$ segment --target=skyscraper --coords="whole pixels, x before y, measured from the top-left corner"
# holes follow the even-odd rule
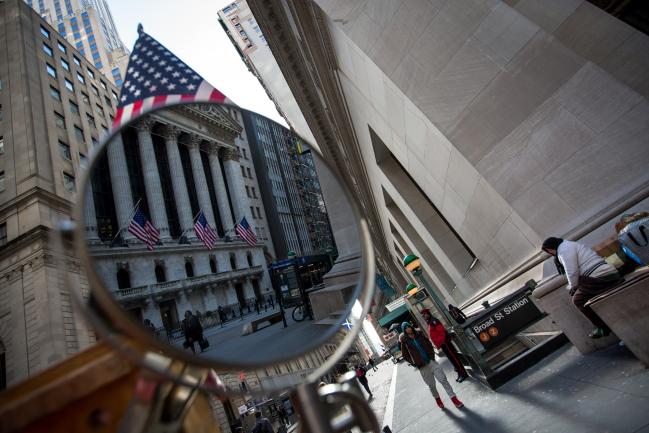
[[[24,0],[49,23],[98,69],[118,87],[122,84],[123,74],[127,64],[129,52],[119,36],[110,11],[105,0]]]

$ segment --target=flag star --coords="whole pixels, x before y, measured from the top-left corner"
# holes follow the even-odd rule
[[[160,57],[157,55],[156,55],[152,57],[152,60],[155,61],[159,60]]]
[[[194,80],[195,80],[195,81],[200,79],[201,78],[197,75],[195,75],[191,78]]]
[[[122,102],[126,101],[127,98],[126,95],[122,95],[120,99]]]
[[[163,50],[163,47],[160,45],[158,45],[157,48],[159,50]]]
[[[164,55],[164,56],[168,56],[166,57],[173,55],[169,52],[165,52]]]
[[[134,96],[137,97],[141,94],[141,91],[140,90],[136,90],[134,93]]]
[[[153,85],[148,89],[152,92],[156,91],[157,90],[157,86]]]
[[[154,77],[155,79],[159,79],[161,77],[161,73],[160,72],[156,72],[158,73],[154,74]]]
[[[129,80],[128,80],[124,83],[124,87],[127,87],[131,85],[129,84],[131,84]]]
[[[161,84],[165,84],[169,81],[168,80],[167,78],[163,78],[160,82]]]
[[[134,60],[138,58],[138,56],[139,55],[135,54],[130,57]]]
[[[173,67],[172,66],[168,66],[164,69],[168,72],[169,72],[173,70]]]
[[[128,68],[127,73],[132,73],[134,69],[135,68],[132,67]]]
[[[195,89],[197,87],[193,84],[189,84],[187,87],[187,89],[191,91]]]
[[[172,83],[167,86],[168,90],[173,90],[176,86],[176,85]]]
[[[138,78],[136,77],[140,76],[139,72],[137,71],[135,72],[131,75],[135,78]]]
[[[142,65],[143,68],[147,68],[149,65],[149,63],[147,62]]]
[[[139,65],[140,64],[142,63],[142,59],[138,59],[134,62]]]
[[[182,84],[188,83],[186,82],[188,81],[187,78],[183,78],[185,77],[182,78],[178,81]]]
[[[144,77],[142,76],[138,77],[137,80],[138,82],[142,82],[144,79]]]
[[[159,62],[160,67],[161,66],[165,66],[167,63],[167,62],[163,60],[164,61]]]
[[[150,80],[148,80],[144,82],[145,87],[146,86],[149,86],[151,84]]]
[[[180,74],[180,73],[176,71],[172,73],[172,75],[175,79],[176,78],[181,75]]]
[[[154,67],[151,67],[146,71],[151,74],[152,73],[156,70],[155,69]]]

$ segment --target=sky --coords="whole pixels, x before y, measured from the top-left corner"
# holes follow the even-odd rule
[[[107,0],[120,37],[131,51],[137,37],[137,27],[139,22],[143,25],[144,31],[159,41],[204,78],[239,106],[261,114],[286,125],[254,75],[250,73],[227,36],[218,22],[218,11],[229,4],[232,0],[136,0]]]

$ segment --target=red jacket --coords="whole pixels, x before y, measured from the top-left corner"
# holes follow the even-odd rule
[[[428,331],[431,339],[433,343],[436,348],[440,348],[444,344],[446,340],[446,331],[444,327],[441,322],[437,322],[434,326],[430,324],[428,326]]]

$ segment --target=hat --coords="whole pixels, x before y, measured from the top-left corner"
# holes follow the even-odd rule
[[[563,238],[549,237],[543,242],[542,246],[542,250],[546,250],[549,249],[553,250],[557,250],[559,246],[563,241]]]
[[[412,324],[408,322],[403,322],[401,325],[401,329],[404,333],[406,329],[408,327],[413,328]]]

